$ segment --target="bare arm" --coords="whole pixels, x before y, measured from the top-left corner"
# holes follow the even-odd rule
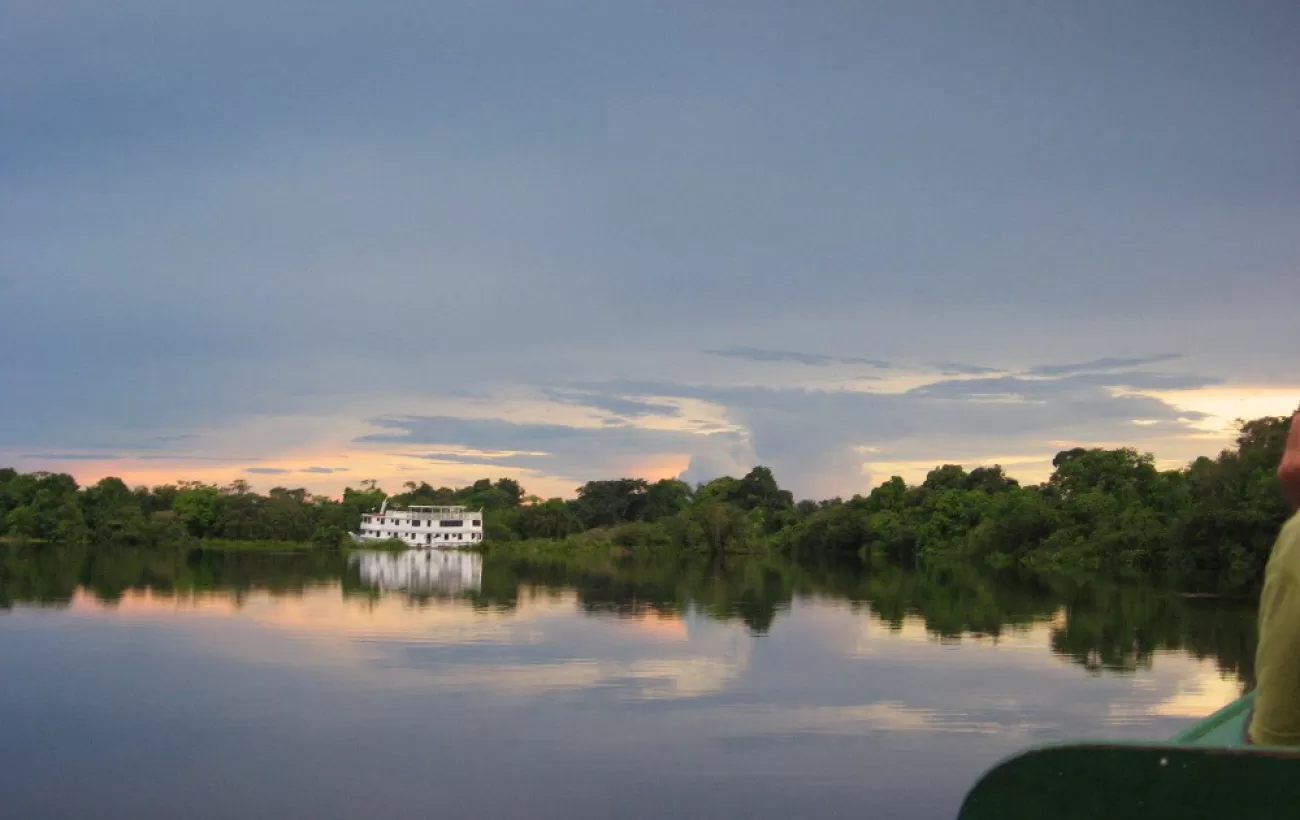
[[[1284,493],[1293,509],[1300,508],[1300,410],[1293,417],[1285,451],[1278,472]]]

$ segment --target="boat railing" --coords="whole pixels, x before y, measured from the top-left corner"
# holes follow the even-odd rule
[[[385,511],[366,513],[371,518],[383,517],[392,520],[417,520],[421,521],[442,520],[480,520],[484,517],[482,511],[476,511],[468,510],[462,507],[451,508],[441,507],[413,507],[402,509],[391,508]]]

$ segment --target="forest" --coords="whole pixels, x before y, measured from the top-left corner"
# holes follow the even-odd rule
[[[533,497],[513,478],[483,479],[460,489],[409,482],[393,496],[366,480],[336,499],[280,486],[260,495],[241,480],[222,486],[193,482],[135,488],[113,477],[82,488],[69,474],[0,470],[0,539],[10,543],[132,546],[200,545],[212,540],[289,542],[330,547],[345,545],[362,512],[376,509],[386,499],[392,504],[462,505],[485,510],[485,550],[538,551],[616,548],[630,553],[681,550],[715,556],[737,553],[769,553],[801,560],[848,560],[905,567],[959,563],[998,568],[1150,573],[1179,578],[1211,578],[1237,585],[1257,584],[1277,532],[1290,513],[1276,477],[1290,425],[1289,417],[1266,417],[1241,423],[1234,447],[1174,470],[1158,470],[1152,456],[1131,448],[1066,450],[1056,454],[1052,476],[1040,484],[1022,485],[996,465],[970,469],[951,464],[935,467],[918,486],[894,477],[862,496],[797,501],[765,466],[757,466],[741,477],[724,477],[693,487],[681,481],[626,478],[588,481],[570,499]]]

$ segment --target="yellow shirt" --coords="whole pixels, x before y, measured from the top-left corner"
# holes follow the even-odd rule
[[[1290,519],[1282,529],[1267,564],[1258,618],[1259,639],[1255,663],[1257,684],[1253,718],[1249,730],[1251,742],[1260,745],[1300,745],[1300,513]]]

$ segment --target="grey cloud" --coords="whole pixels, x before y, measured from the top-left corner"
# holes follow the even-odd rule
[[[1167,353],[1147,357],[1125,358],[1102,358],[1080,363],[1040,365],[1031,368],[1028,372],[1032,375],[1055,376],[1122,369],[1185,358],[1184,354],[1174,353]]]
[[[23,454],[20,458],[37,460],[62,461],[89,461],[112,460],[121,460],[123,456],[115,454],[69,453],[55,453],[53,454]]]
[[[0,130],[0,245],[3,250],[0,349],[24,352],[0,361],[0,450],[131,451],[129,433],[237,428],[248,419],[323,414],[366,416],[373,406],[420,412],[461,390],[466,402],[523,385],[599,382],[630,371],[649,379],[718,384],[737,361],[773,362],[772,381],[800,368],[884,367],[888,362],[783,349],[865,351],[886,361],[1079,362],[1093,369],[1128,360],[1084,360],[1110,350],[1159,350],[1191,338],[1190,353],[1243,383],[1288,384],[1298,335],[1294,227],[1300,217],[1299,86],[1292,81],[1297,10],[1281,2],[1245,15],[1208,3],[1171,19],[1157,4],[1077,5],[1064,26],[1057,12],[964,8],[936,17],[911,4],[761,4],[753,25],[739,25],[729,10],[619,3],[609,14],[585,15],[544,2],[505,11],[490,4],[398,4],[377,17],[359,0],[311,5],[195,0],[176,16],[159,0],[112,4],[79,1],[53,27],[42,3],[20,4],[4,19],[26,33],[0,49],[0,108],[30,127]],[[753,417],[760,451],[781,452],[781,424],[803,431],[809,450],[831,446],[807,427],[824,422],[851,441],[917,430],[922,419],[960,431],[996,428],[1001,420],[938,415],[936,397],[882,398],[714,392],[737,424]],[[1045,400],[1062,422],[1026,415],[1028,437],[1059,429],[1114,437],[1120,415],[1138,409],[1079,383]],[[429,335],[429,302],[451,291],[488,332]],[[547,469],[598,467],[599,444],[570,441]],[[267,456],[298,443],[274,437],[240,447]],[[639,412],[626,393],[610,392],[604,410]],[[702,442],[658,438],[645,448],[691,448]],[[1080,365],[1045,365],[1036,375],[1076,375]],[[1232,82],[1204,83],[1207,64]],[[774,348],[727,346],[742,339]]]
[[[575,392],[548,388],[543,390],[543,394],[553,402],[602,410],[620,416],[629,418],[658,415],[663,416],[680,416],[682,411],[676,406],[671,404],[651,402],[595,393]]]
[[[1026,379],[1012,376],[941,381],[913,388],[908,394],[934,398],[961,399],[1006,396],[1040,400],[1096,388],[1128,388],[1138,390],[1167,390],[1171,391],[1192,390],[1223,383],[1221,379],[1194,375],[1145,372],[1134,372],[1119,374],[1081,374],[1053,379]]]
[[[902,394],[851,391],[686,385],[618,380],[606,388],[624,395],[647,394],[699,399],[721,406],[732,422],[746,427],[754,461],[772,466],[781,481],[803,495],[861,490],[872,481],[861,469],[868,458],[853,451],[858,446],[887,447],[891,459],[907,458],[896,449],[943,441],[952,450],[975,447],[976,452],[1019,451],[1029,444],[1058,439],[1125,441],[1137,436],[1134,420],[1159,422],[1141,431],[1146,440],[1190,433],[1189,423],[1202,417],[1200,413],[1184,411],[1152,397],[1134,394],[1112,395],[1109,383],[1134,379],[1111,379],[1082,376],[1062,380],[982,379],[944,381]],[[1144,383],[1172,389],[1171,384],[1186,385],[1195,377],[1167,377],[1148,373]],[[990,402],[982,399],[992,396],[1015,396],[1015,401]]]
[[[487,459],[446,452],[435,452],[420,456],[434,460],[488,465],[518,467],[581,480],[632,470],[647,455],[677,452],[686,455],[721,446],[733,446],[744,438],[734,433],[704,433],[651,429],[628,425],[616,427],[576,427],[554,424],[520,423],[499,419],[476,419],[447,416],[403,416],[372,419],[371,423],[388,430],[355,439],[359,443],[455,445],[478,450],[519,451],[500,458]]]
[[[175,435],[161,435],[153,437],[155,441],[166,442],[173,442],[196,439],[202,437],[198,434],[177,434]]]
[[[451,416],[399,416],[371,419],[370,423],[393,432],[368,434],[354,439],[361,443],[460,444],[474,449],[539,451],[552,447],[567,447],[576,444],[614,447],[627,451],[634,451],[649,441],[673,440],[679,441],[690,435],[635,427],[577,427],[557,424],[521,423],[495,418],[463,418]]]
[[[1082,374],[1066,377],[1060,380],[1063,383],[1081,387],[1103,387],[1126,388],[1137,390],[1166,391],[1190,391],[1212,386],[1221,385],[1227,381],[1223,378],[1186,373],[1132,372],[1113,374]]]
[[[720,425],[715,422],[699,420],[692,420],[687,423],[688,427],[694,430],[705,433],[726,432],[732,432],[729,428]]]
[[[1078,377],[1068,380],[965,380],[1000,384],[978,388],[975,395],[957,395],[951,387],[936,388],[937,393],[871,394],[852,391],[686,385],[666,382],[620,380],[603,385],[591,383],[578,386],[592,393],[603,389],[620,396],[670,396],[703,400],[721,406],[729,419],[748,432],[707,436],[629,428],[599,429],[448,418],[409,418],[380,421],[395,432],[365,437],[370,440],[455,444],[483,449],[542,450],[551,455],[510,457],[499,463],[558,472],[561,465],[585,464],[600,470],[610,463],[611,454],[677,451],[692,455],[684,479],[702,482],[722,473],[740,473],[757,462],[772,465],[781,481],[801,495],[818,496],[863,490],[874,479],[861,471],[867,457],[853,451],[856,446],[871,445],[885,449],[875,459],[905,458],[896,448],[907,446],[942,460],[948,453],[1018,452],[1042,439],[1126,440],[1135,435],[1134,419],[1157,423],[1140,429],[1146,438],[1186,435],[1189,423],[1201,414],[1182,411],[1154,398],[1138,395],[1113,395],[1096,377]],[[1028,401],[993,403],[979,400],[990,390],[1022,390],[1038,381],[1041,390]],[[1174,382],[1154,374],[1149,383],[1167,387]],[[579,468],[563,473],[590,477]]]
[[[992,395],[1011,395],[1015,390],[1030,391],[1029,385],[1037,385],[1038,396],[1072,402],[1082,396],[1101,401],[1107,409],[1104,418],[1185,418],[1189,416],[1154,398],[1143,396],[1112,396],[1105,386],[1119,386],[1121,380],[1100,379],[1104,384],[1090,383],[1090,377],[1076,377],[1066,380],[1029,380],[1005,378],[941,381],[900,394],[801,388],[775,388],[759,386],[720,386],[688,385],[654,381],[616,380],[609,383],[609,389],[626,395],[647,394],[699,399],[728,407],[781,411],[797,415],[806,410],[830,410],[848,415],[871,411],[862,421],[881,421],[880,410],[891,410],[884,417],[903,426],[912,427],[911,414],[928,408],[940,410],[946,415],[949,407],[960,407],[959,413],[970,413],[972,419],[992,420],[1007,417],[1007,430],[1014,430],[1020,420],[1015,418],[1014,405],[999,405],[997,411],[989,411],[988,403],[977,401],[943,403],[940,399],[969,399]],[[1125,408],[1135,406],[1164,407],[1165,412],[1127,417]],[[1171,390],[1170,384],[1187,384],[1172,378],[1152,378],[1151,382]],[[971,384],[980,386],[962,394],[958,387]],[[599,389],[595,383],[583,383],[583,389]],[[1207,383],[1217,383],[1209,379],[1201,379]],[[978,435],[980,430],[966,430]]]
[[[89,452],[96,451],[131,453],[139,458],[144,454],[156,452],[160,454],[169,449],[168,445],[185,437],[156,436],[143,439],[127,435],[116,435],[112,436],[88,436],[81,440],[76,441],[75,447]],[[75,444],[70,441],[67,445],[70,449]]]
[[[825,366],[834,364],[865,365],[881,368],[889,368],[890,364],[884,361],[857,357],[845,357],[786,350],[777,350],[747,347],[729,347],[731,348],[704,350],[709,355],[744,359],[757,362],[774,363],[794,363],[813,366]]]
[[[479,455],[469,455],[460,453],[440,452],[432,452],[430,453],[412,454],[392,453],[393,457],[419,458],[427,460],[475,464],[489,464],[492,460]]]
[[[172,454],[147,454],[136,457],[142,460],[168,460],[194,462],[235,463],[245,463],[261,461],[263,459],[250,457],[221,457],[194,455]]]
[[[678,477],[682,480],[693,485],[702,484],[723,475],[741,476],[756,463],[755,454],[746,440],[724,440],[716,442],[708,442],[707,446],[699,447],[693,452],[687,467]]]
[[[243,469],[245,473],[264,475],[278,475],[291,473],[293,471],[285,468],[263,467],[251,467]]]
[[[745,359],[758,362],[789,362],[817,366],[823,366],[835,363],[837,359],[827,355],[805,353],[794,351],[772,350],[744,347],[731,347],[731,348],[703,351],[710,355]]]
[[[998,368],[954,362],[943,361],[927,363],[929,367],[940,370],[946,374],[969,375],[979,375],[1000,372]]]
[[[457,388],[450,388],[439,392],[440,394],[452,398],[457,398],[469,400],[475,403],[490,403],[493,399],[493,395],[487,392]]]
[[[318,474],[330,474],[335,473],[348,472],[350,468],[342,467],[333,467],[311,466],[304,469],[300,472]]]
[[[520,469],[532,469],[529,465],[516,464],[510,456],[499,459],[489,459],[479,456],[474,456],[452,453],[429,453],[425,454],[393,454],[398,458],[410,458],[442,463],[449,463],[482,468],[487,471],[498,470],[503,468]]]
[[[889,362],[877,359],[857,357],[837,357],[839,363],[851,365],[863,365],[872,366],[881,369],[889,369],[894,366]]]

